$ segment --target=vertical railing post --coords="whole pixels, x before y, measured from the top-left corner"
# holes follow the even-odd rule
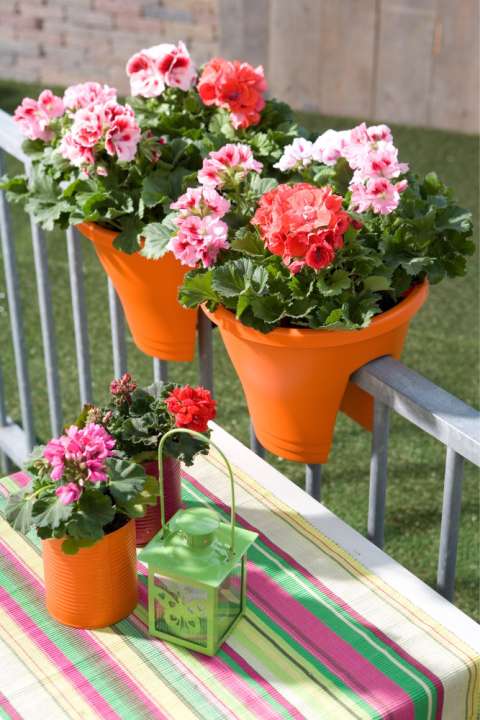
[[[375,398],[374,403],[374,415],[371,450],[369,503],[368,514],[368,527],[367,534],[369,539],[381,549],[384,545],[384,536],[387,478],[388,446],[390,411],[387,405]]]
[[[153,363],[153,368],[154,382],[159,383],[164,383],[168,381],[168,364],[166,361],[154,358]]]
[[[35,443],[35,435],[33,418],[32,401],[25,344],[16,257],[12,235],[9,209],[7,203],[5,193],[0,190],[0,231],[7,296],[8,301],[13,345],[23,429],[25,433],[27,449],[32,449]],[[0,175],[4,173],[4,154],[0,150]]]
[[[464,458],[449,447],[447,447],[445,467],[444,486],[439,553],[437,576],[437,589],[446,599],[453,601],[455,582],[457,552],[460,521],[462,488],[464,469]]]
[[[198,339],[199,361],[199,375],[201,385],[209,390],[214,395],[213,364],[213,353],[212,330],[211,322],[201,309],[198,310]]]
[[[321,501],[321,485],[322,465],[316,464],[306,464],[305,469],[305,491],[316,500]]]
[[[7,415],[6,410],[4,389],[3,376],[3,372],[0,364],[0,427],[7,427]],[[9,457],[0,449],[0,469],[3,474],[9,473],[12,469],[13,465]]]
[[[250,438],[250,447],[252,451],[262,458],[265,458],[265,448],[262,446],[257,437],[254,428],[253,424],[250,420],[249,430]]]
[[[92,390],[87,321],[82,263],[82,254],[80,240],[72,226],[67,231],[67,244],[71,293],[75,338],[80,398],[82,404],[90,403],[92,399]]]
[[[121,377],[127,370],[127,351],[125,337],[125,326],[123,309],[112,283],[109,277],[108,282],[108,294],[112,344],[114,376],[117,378]]]
[[[43,232],[31,217],[31,229],[35,268],[38,299],[45,367],[51,429],[54,436],[61,434],[63,424],[57,354],[48,268],[47,254]]]

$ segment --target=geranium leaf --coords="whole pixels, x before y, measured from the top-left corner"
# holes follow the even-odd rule
[[[240,251],[249,255],[260,256],[265,255],[265,246],[256,229],[252,226],[245,226],[238,229],[235,233],[231,246],[234,250]]]
[[[30,486],[27,492],[17,493],[9,497],[5,511],[5,517],[7,521],[14,529],[23,534],[27,534],[31,528],[32,524],[32,511],[35,498],[28,497],[28,493],[32,491]]]
[[[121,505],[136,499],[138,495],[144,488],[146,480],[146,474],[144,469],[140,465],[124,460],[114,458],[110,458],[107,462],[110,477],[109,490],[117,504]]]
[[[391,286],[390,279],[387,277],[379,275],[366,277],[363,282],[365,288],[375,292],[378,291],[382,291],[390,289]]]
[[[178,230],[177,226],[171,221],[175,214],[169,214],[161,223],[150,223],[143,228],[142,235],[145,240],[144,245],[141,250],[142,255],[150,259],[159,259],[167,252],[169,242]]]
[[[128,254],[131,254],[139,250],[139,236],[143,228],[143,224],[136,216],[127,216],[122,225],[122,230],[113,242],[114,247]]]
[[[57,496],[53,495],[36,500],[33,506],[32,513],[32,521],[35,526],[40,527],[49,527],[53,529],[57,528],[71,516],[74,508],[74,504],[64,505]]]
[[[220,297],[213,287],[212,282],[213,275],[211,270],[207,271],[201,270],[189,272],[185,277],[183,284],[180,289],[179,294],[179,300],[182,305],[189,308],[194,308],[206,301],[217,303],[220,302]]]
[[[68,534],[76,538],[81,538],[100,539],[103,535],[103,527],[112,521],[115,515],[115,509],[110,498],[97,489],[84,491],[79,501],[76,509],[66,526]]]

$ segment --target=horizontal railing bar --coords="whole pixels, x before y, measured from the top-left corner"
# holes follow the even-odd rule
[[[13,156],[24,164],[28,165],[30,161],[28,156],[22,151],[22,144],[25,139],[13,119],[11,115],[0,109],[0,147],[8,154]]]
[[[29,455],[30,451],[27,441],[26,433],[18,424],[14,423],[12,419],[7,416],[5,425],[0,428],[0,449],[16,466],[21,467]]]
[[[473,463],[480,466],[480,413],[462,401],[396,360],[390,357],[384,357],[367,364],[353,374],[351,380],[362,389],[369,393],[412,423]]]

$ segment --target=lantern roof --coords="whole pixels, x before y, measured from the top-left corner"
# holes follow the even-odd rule
[[[175,578],[182,578],[214,587],[220,585],[238,563],[256,539],[258,534],[235,526],[234,533],[235,541],[233,554],[229,552],[231,537],[231,525],[222,521],[216,513],[205,508],[196,508],[187,510],[179,510],[166,524],[164,534],[161,529],[139,553],[139,560],[149,565],[149,569]]]

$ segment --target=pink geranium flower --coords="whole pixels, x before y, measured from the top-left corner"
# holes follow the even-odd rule
[[[238,181],[244,178],[249,171],[257,172],[261,172],[263,165],[258,161],[254,157],[250,147],[244,144],[230,144],[225,145],[217,151],[213,151],[204,159],[202,167],[198,174],[198,179],[201,184],[212,187],[220,187],[225,183],[226,179],[235,177]]]
[[[116,115],[107,131],[105,138],[105,148],[108,154],[112,155],[116,154],[121,161],[131,161],[135,156],[141,135],[140,129],[133,112],[129,106],[125,106],[125,112]]]
[[[208,214],[215,215],[222,218],[230,209],[230,204],[229,200],[220,195],[214,188],[205,186],[194,188],[188,188],[186,192],[170,205],[171,209],[179,210],[179,220],[191,214],[207,215]]]
[[[96,82],[87,82],[71,86],[66,89],[64,94],[63,101],[65,108],[72,110],[77,110],[83,108],[89,108],[96,105],[101,105],[111,101],[116,101],[117,97],[117,90],[107,85],[102,85]]]
[[[75,482],[70,482],[65,485],[62,485],[56,488],[55,493],[59,498],[61,503],[65,505],[69,505],[77,501],[81,497],[82,493],[82,489]]]
[[[16,109],[14,115],[14,120],[19,126],[22,133],[28,138],[32,140],[40,139],[48,143],[53,137],[53,133],[49,127],[51,120],[61,116],[64,112],[64,106],[61,98],[57,97],[49,90],[43,90],[37,101],[27,97],[22,102]]]
[[[107,477],[105,460],[112,455],[115,447],[115,441],[102,426],[94,423],[90,423],[80,429],[74,425],[70,426],[65,434],[52,440],[45,446],[43,454],[45,458],[51,465],[51,478],[56,481],[61,479],[66,474],[73,473],[83,479],[95,483],[106,481]]]
[[[96,108],[88,109],[79,109],[75,114],[73,124],[71,128],[71,135],[73,140],[80,146],[88,148],[93,148],[99,141],[103,133],[103,116],[100,108]]]
[[[155,97],[161,94],[166,87],[177,87],[185,91],[193,86],[196,76],[196,70],[193,62],[184,43],[179,41],[178,46],[171,44],[162,44],[142,50],[131,57],[127,63],[126,70],[127,74],[130,79],[131,92],[132,96]]]
[[[59,146],[59,151],[62,156],[70,161],[75,166],[80,167],[83,165],[90,165],[94,163],[94,156],[91,148],[80,145],[73,139],[71,133],[67,133],[62,139]]]
[[[178,221],[179,231],[170,241],[169,248],[177,259],[183,264],[192,267],[200,263],[205,267],[209,267],[214,264],[220,250],[228,248],[228,226],[218,216],[212,215],[202,217],[191,215]]]
[[[313,143],[304,138],[295,138],[292,143],[292,144],[285,146],[282,157],[280,159],[274,166],[284,172],[292,169],[305,167],[311,164],[313,157]]]

